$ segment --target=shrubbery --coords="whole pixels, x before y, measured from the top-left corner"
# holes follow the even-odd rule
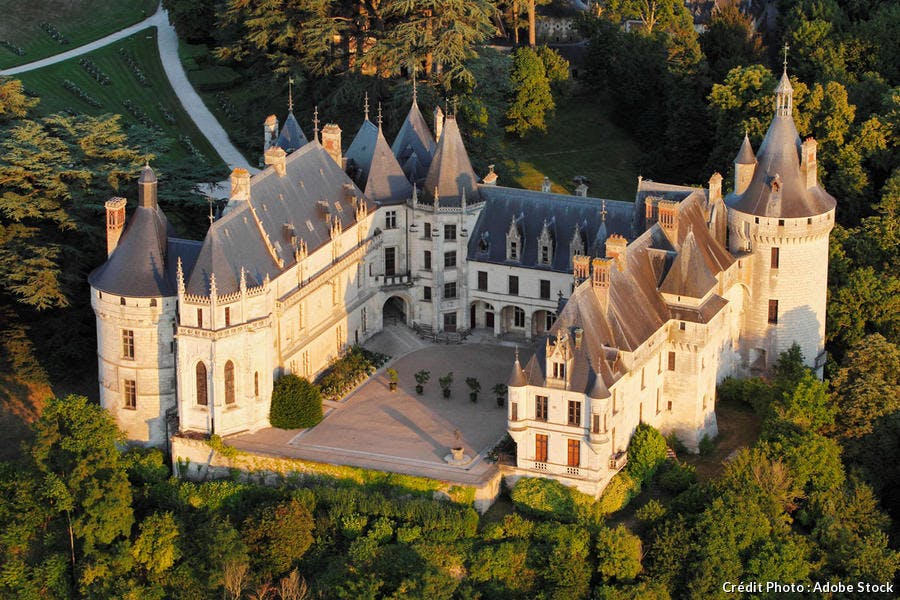
[[[271,400],[270,417],[270,422],[273,427],[285,429],[292,429],[312,427],[322,421],[322,397],[318,388],[307,380],[294,374],[289,374],[280,378],[275,382]]]
[[[511,492],[511,498],[518,510],[525,514],[541,518],[567,522],[584,521],[594,523],[600,518],[593,498],[555,480],[540,478],[521,478]]]
[[[318,383],[323,395],[326,399],[335,400],[339,399],[349,390],[374,372],[390,358],[383,354],[367,350],[359,346],[353,346],[346,354],[334,362],[319,378]]]
[[[660,465],[666,461],[666,440],[656,429],[642,422],[635,430],[628,447],[628,460],[626,469],[631,476],[640,483],[644,483],[652,477]]]
[[[198,90],[205,91],[214,91],[228,89],[235,85],[240,81],[241,77],[240,73],[228,67],[219,65],[215,65],[192,72],[191,81]]]
[[[641,487],[640,482],[636,480],[626,471],[622,471],[613,477],[598,501],[599,510],[603,514],[609,514],[617,511],[627,505],[630,500],[640,493]]]

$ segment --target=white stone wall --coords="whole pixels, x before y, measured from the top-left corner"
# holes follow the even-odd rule
[[[175,298],[124,298],[101,292],[92,288],[92,305],[96,318],[98,343],[97,347],[101,406],[109,410],[129,440],[153,446],[164,446],[166,439],[165,411],[175,406],[176,396],[174,340]],[[133,409],[125,406],[124,383],[127,379],[136,383],[136,403]],[[123,333],[127,329],[134,334],[134,358],[124,357]]]

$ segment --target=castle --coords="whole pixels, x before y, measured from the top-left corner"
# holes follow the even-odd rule
[[[734,162],[734,191],[723,197],[721,175],[713,174],[706,189],[662,184],[640,179],[634,203],[590,198],[583,184],[573,196],[551,193],[547,180],[541,191],[501,187],[493,169],[479,179],[472,169],[455,116],[435,108],[433,136],[414,98],[410,110],[392,146],[368,114],[345,153],[337,124],[316,125],[308,142],[291,110],[280,130],[275,115],[263,123],[265,169],[253,177],[243,168],[232,171],[230,199],[201,242],[176,238],[158,203],[156,175],[145,166],[138,181],[138,205],[126,225],[125,198],[106,202],[108,260],[89,277],[97,327],[101,400],[131,441],[161,446],[174,431],[227,435],[267,427],[273,380],[287,372],[313,378],[349,347],[381,331],[385,313],[440,332],[481,328],[534,340],[536,354],[523,366],[517,359],[509,379],[508,431],[517,443],[517,473],[552,477],[596,495],[623,465],[630,435],[641,421],[675,434],[691,449],[716,432],[715,385],[725,376],[767,371],[783,350],[798,342],[810,367],[823,367],[828,240],[837,203],[817,182],[815,140],[800,141],[792,116],[792,89],[785,71],[775,91],[775,116],[756,154],[746,136]]]

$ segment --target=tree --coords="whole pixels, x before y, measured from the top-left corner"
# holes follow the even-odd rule
[[[294,374],[288,374],[278,379],[274,384],[271,402],[270,419],[272,426],[284,429],[291,429],[313,427],[322,420],[322,400],[321,393],[318,388],[307,380]]]
[[[642,483],[648,480],[653,476],[660,465],[666,460],[667,450],[667,442],[660,432],[646,423],[640,423],[635,431],[628,446],[628,462],[626,468],[631,475],[638,481]]]
[[[131,550],[135,562],[143,569],[149,579],[159,581],[164,573],[173,567],[181,556],[181,551],[178,544],[180,533],[179,527],[172,513],[154,513],[145,518],[140,524],[140,532]]]
[[[872,432],[874,423],[883,416],[900,411],[900,348],[886,340],[882,335],[875,333],[863,338],[850,347],[847,356],[832,383],[833,402],[837,409],[835,431],[840,438],[859,438]]]
[[[628,531],[622,524],[613,529],[604,527],[598,532],[596,542],[596,549],[598,565],[597,569],[604,582],[616,581],[621,582],[632,581],[642,570],[642,547],[640,538]]]
[[[721,81],[730,70],[736,67],[746,66],[760,62],[763,58],[761,44],[753,29],[752,20],[746,15],[742,13],[737,3],[729,2],[719,5],[720,9],[714,12],[706,30],[700,36],[699,41],[710,68],[710,76],[713,81]]]
[[[295,499],[290,501],[261,509],[256,516],[246,519],[243,529],[243,537],[254,563],[254,572],[259,573],[268,578],[286,573],[300,560],[313,543],[314,520],[309,510],[301,501]]]
[[[557,95],[561,95],[567,92],[567,85],[570,76],[569,71],[569,62],[565,59],[555,50],[545,45],[542,45],[536,48],[537,53],[545,67],[545,72],[548,79],[553,90]]]
[[[516,50],[513,59],[513,66],[510,78],[514,97],[506,113],[508,123],[506,130],[524,138],[532,130],[546,131],[545,114],[556,107],[551,93],[550,84],[544,64],[536,51],[528,47],[523,47]]]
[[[829,395],[827,385],[815,377],[810,371],[806,370],[790,391],[786,390],[780,400],[776,402],[773,408],[778,418],[792,424],[802,430],[817,432],[826,430],[833,426],[836,408]]]
[[[14,79],[0,77],[0,124],[11,118],[20,118],[25,117],[29,110],[38,104],[38,99],[34,98],[30,98],[24,94],[24,90],[21,81]]]

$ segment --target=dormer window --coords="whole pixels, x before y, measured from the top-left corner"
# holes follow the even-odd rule
[[[565,363],[561,362],[553,362],[553,377],[557,379],[565,379],[566,375],[566,367]]]
[[[507,234],[507,260],[517,262],[521,260],[522,246],[522,240],[516,217],[513,217]]]
[[[570,243],[570,265],[574,264],[573,256],[585,255],[585,242],[580,224],[576,224],[574,234]]]
[[[542,229],[541,233],[538,239],[539,255],[539,264],[544,265],[550,265],[553,260],[553,237],[551,231],[551,226],[552,222],[545,220]]]

